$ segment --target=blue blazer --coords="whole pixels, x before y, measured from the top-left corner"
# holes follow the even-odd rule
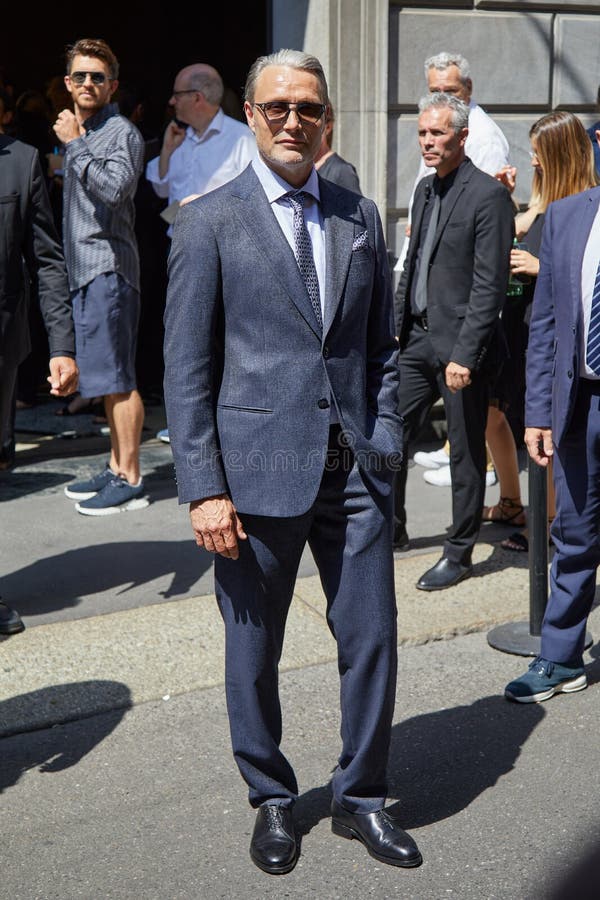
[[[165,400],[180,503],[228,492],[240,513],[282,517],[301,515],[311,507],[320,485],[328,444],[331,401],[335,404],[346,438],[375,490],[388,495],[392,478],[388,462],[402,447],[402,425],[397,410],[398,368],[393,322],[391,281],[380,219],[375,203],[319,178],[326,247],[326,276],[323,336],[319,332],[310,299],[292,251],[251,166],[230,183],[182,207],[176,219],[169,261],[169,283],[165,316]]]
[[[527,357],[526,427],[552,428],[553,442],[559,447],[568,429],[573,411],[581,371],[583,367],[582,344],[584,327],[581,302],[581,272],[585,248],[600,201],[600,186],[550,204],[546,213],[540,255],[540,268],[533,301]]]

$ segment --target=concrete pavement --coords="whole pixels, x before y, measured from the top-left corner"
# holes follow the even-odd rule
[[[210,559],[190,541],[186,512],[176,506],[169,447],[153,439],[164,422],[162,408],[149,409],[142,453],[143,469],[153,502],[147,510],[95,520],[79,516],[62,493],[66,481],[102,464],[108,441],[81,416],[71,437],[48,435],[57,422],[50,407],[20,415],[19,466],[0,476],[2,592],[24,615],[27,631],[1,643],[0,729],[3,764],[4,863],[0,888],[1,898],[155,898],[304,897],[511,898],[546,897],[597,833],[598,816],[594,785],[600,754],[595,738],[597,685],[600,669],[592,647],[589,690],[530,708],[509,704],[500,697],[504,683],[524,669],[527,660],[490,649],[485,633],[496,623],[528,619],[528,559],[498,548],[508,529],[486,525],[476,550],[474,577],[450,590],[427,595],[414,589],[418,576],[437,559],[449,513],[449,490],[424,485],[419,467],[409,470],[408,506],[413,550],[396,556],[400,667],[391,761],[391,796],[402,823],[418,840],[426,861],[418,871],[406,872],[378,864],[357,844],[332,836],[327,817],[329,775],[340,747],[335,646],[325,623],[324,601],[309,553],[305,555],[289,622],[283,661],[284,743],[297,770],[303,792],[295,812],[304,835],[301,861],[285,879],[266,876],[253,867],[246,852],[254,816],[245,804],[245,789],[231,760],[223,691],[223,639],[212,591]],[[589,621],[592,633],[599,632],[596,610]]]

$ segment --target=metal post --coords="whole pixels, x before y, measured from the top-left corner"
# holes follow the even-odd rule
[[[547,504],[547,480],[548,469],[530,461],[528,467],[529,510],[528,515],[529,563],[530,635],[539,638],[541,634],[541,627],[547,603],[548,593],[548,546],[549,542]]]
[[[528,489],[529,495],[528,518],[529,562],[529,602],[530,617],[528,622],[507,623],[496,627],[489,632],[487,638],[489,644],[495,649],[516,655],[536,657],[540,654],[541,628],[548,597],[548,574],[549,540],[547,505],[548,483],[548,468],[539,466],[529,459],[528,466]],[[592,644],[591,634],[586,633],[586,648]]]

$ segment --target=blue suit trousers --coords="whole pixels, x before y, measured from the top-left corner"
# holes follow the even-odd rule
[[[254,808],[267,801],[290,805],[297,797],[298,787],[293,768],[280,749],[282,718],[278,689],[278,666],[282,650],[285,626],[302,552],[308,542],[316,563],[327,600],[327,622],[337,644],[341,692],[341,753],[332,780],[333,795],[344,806],[353,812],[370,812],[383,807],[387,791],[386,772],[395,695],[397,660],[396,611],[391,540],[392,497],[379,495],[355,463],[350,450],[325,467],[317,498],[307,513],[298,517],[276,518],[239,513],[249,539],[240,542],[240,557],[236,561],[217,556],[215,563],[216,594],[226,630],[226,692],[234,758],[249,788],[249,801]]]
[[[600,562],[600,382],[581,379],[572,418],[567,432],[554,454],[553,471],[556,499],[556,515],[552,525],[551,533],[555,549],[550,575],[550,595],[542,626],[541,655],[553,661],[563,663],[578,659],[583,652],[587,619],[594,601],[597,569]]]

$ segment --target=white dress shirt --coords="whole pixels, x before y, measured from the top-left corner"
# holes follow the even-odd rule
[[[156,193],[161,197],[168,197],[170,203],[181,200],[192,194],[205,194],[225,184],[241,173],[256,155],[256,145],[254,135],[246,125],[226,115],[220,108],[203,134],[199,137],[192,127],[188,126],[183,143],[170,155],[168,171],[163,179],[159,175],[159,157],[149,160],[146,169],[146,178],[151,182]]]
[[[320,205],[320,196],[317,172],[314,166],[306,183],[299,189],[294,188],[267,166],[258,154],[252,164],[255,172],[264,190],[276,218],[291,249],[295,250],[293,230],[293,207],[283,196],[291,191],[300,190],[305,191],[304,216],[311,243],[318,281],[322,318],[324,322],[326,261],[324,225]]]
[[[582,310],[584,323],[582,359],[586,360],[586,352],[591,310],[591,305],[597,270],[600,262],[600,206],[594,220],[587,242],[582,265],[581,282]],[[593,372],[584,361],[582,376],[597,381],[600,376]]]

